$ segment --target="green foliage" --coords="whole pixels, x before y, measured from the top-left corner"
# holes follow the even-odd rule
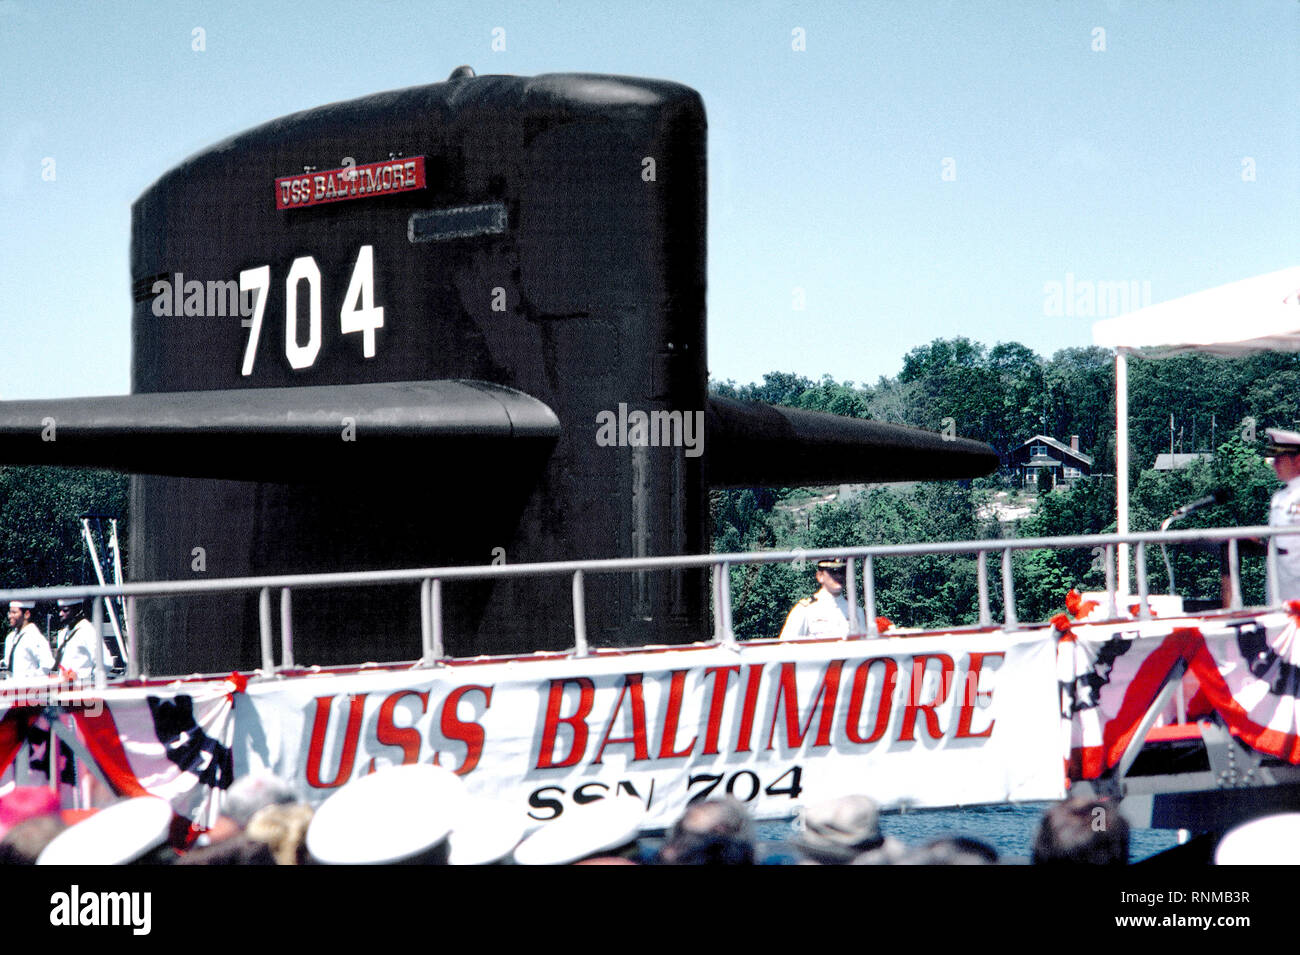
[[[982,344],[960,337],[937,340],[908,352],[897,378],[882,377],[872,389],[773,371],[759,385],[711,384],[713,393],[938,430],[952,417],[959,435],[988,442],[1004,457],[1038,433],[1064,440],[1078,434],[1082,451],[1094,457],[1094,478],[1040,493],[1036,513],[1017,528],[1021,538],[1113,532],[1115,509],[1114,357],[1097,347],[1065,349],[1045,360],[1020,343]],[[1267,353],[1233,361],[1193,354],[1160,361],[1129,361],[1131,529],[1154,530],[1177,507],[1223,488],[1231,492],[1227,503],[1200,510],[1174,528],[1264,524],[1276,480],[1261,455],[1265,427],[1300,427],[1300,355]],[[1008,489],[1005,473],[967,484],[943,483],[874,487],[855,500],[813,506],[814,497],[796,489],[713,493],[714,550],[785,549],[972,539],[1000,534],[997,523],[976,518],[977,507],[991,492]],[[876,561],[878,611],[904,626],[936,626],[976,620],[975,562],[970,557],[940,556]],[[1021,620],[1044,620],[1062,610],[1068,589],[1099,590],[1106,586],[1100,554],[1081,549],[1073,552],[1018,552],[1015,556],[1017,614]],[[745,636],[776,636],[792,603],[815,590],[811,569],[741,567],[733,570],[737,631]],[[1219,552],[1216,546],[1171,548],[1177,590],[1185,596],[1211,598],[1219,594]],[[1175,472],[1150,471],[1157,453],[1169,450],[1169,415],[1183,433],[1174,450],[1193,451],[1218,446],[1213,461]],[[1244,557],[1243,586],[1246,602],[1263,601],[1263,559]],[[1152,593],[1168,590],[1168,577],[1158,547],[1147,558]],[[990,560],[990,594],[995,615],[1001,612],[997,562]]]
[[[975,517],[975,501],[970,489],[951,481],[899,487],[875,487],[854,499],[819,504],[797,514],[774,509],[766,512],[772,550],[808,550],[885,543],[904,543],[934,540],[968,540],[992,531]],[[876,561],[877,612],[900,626],[936,627],[977,620],[978,608],[975,562],[972,556],[936,555],[912,558],[887,558]],[[800,568],[790,565],[743,566],[732,570],[733,628],[741,638],[776,637],[794,603],[816,591],[812,561]],[[726,545],[746,539],[756,541],[764,536],[753,520],[747,536],[721,518],[726,514],[748,514],[742,502],[747,491],[725,491],[711,494],[715,524],[715,552],[741,549]]]
[[[1131,495],[1130,524],[1133,530],[1155,530],[1180,505],[1220,492],[1228,493],[1225,503],[1207,506],[1172,524],[1171,529],[1267,524],[1269,499],[1279,483],[1255,446],[1234,435],[1232,440],[1219,446],[1213,462],[1199,462],[1182,470],[1171,472],[1143,471]],[[1222,565],[1219,545],[1193,544],[1169,548],[1177,592],[1187,597],[1210,599],[1219,596]],[[1242,560],[1242,596],[1248,605],[1264,602],[1264,562],[1262,557],[1245,556]],[[1147,560],[1152,592],[1168,592],[1169,584],[1165,563],[1157,548]]]
[[[90,513],[119,517],[119,542],[124,556],[127,548],[126,521],[129,477],[110,472],[44,467],[0,467],[0,586],[14,588],[84,583],[93,579],[93,569],[85,555],[81,535],[80,515]]]
[[[852,382],[837,383],[831,376],[825,374],[818,383],[801,376],[779,372],[771,372],[764,375],[763,384],[738,386],[732,381],[711,383],[710,389],[714,394],[739,400],[751,401],[824,412],[850,417],[871,418],[869,406],[870,390],[856,388]]]
[[[1174,450],[1194,452],[1235,440],[1252,447],[1252,439],[1262,442],[1264,429],[1271,427],[1294,428],[1300,420],[1300,355],[1288,353],[1265,353],[1236,360],[1189,354],[1161,360],[1129,362],[1131,476],[1152,465],[1157,454],[1170,451],[1170,415],[1174,415]]]
[[[1085,549],[1017,552],[1013,558],[1016,588],[1017,618],[1024,620],[1046,620],[1065,609],[1064,599],[1069,590],[1099,590],[1105,588],[1105,575],[1101,555]],[[1115,531],[1115,493],[1113,481],[1095,478],[1078,481],[1069,488],[1059,489],[1040,498],[1037,512],[1022,522],[1017,531],[1020,538],[1054,537],[1111,533]]]

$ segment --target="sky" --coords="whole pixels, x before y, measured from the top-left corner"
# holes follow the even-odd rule
[[[606,73],[670,79],[697,89],[708,111],[708,346],[711,377],[745,383],[775,370],[865,384],[899,373],[905,353],[940,336],[1022,342],[1043,355],[1091,344],[1092,322],[1117,312],[1300,263],[1300,4],[1293,0],[1198,2],[1091,0],[690,3],[478,2],[371,0],[284,5],[234,0],[100,3],[0,0],[0,335],[6,356],[0,399],[27,399],[127,393],[130,367],[130,205],[163,172],[220,139],[290,112],[390,89],[440,81],[463,62],[481,74]],[[1130,302],[1061,296],[1120,282]]]

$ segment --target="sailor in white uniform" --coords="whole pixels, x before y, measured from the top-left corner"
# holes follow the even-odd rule
[[[1272,496],[1268,524],[1273,527],[1300,525],[1300,433],[1276,429],[1267,429],[1266,433],[1270,441],[1270,451],[1274,454],[1273,469],[1285,486]],[[1281,535],[1274,538],[1277,549],[1277,600],[1300,600],[1300,534],[1294,535]]]
[[[85,616],[85,601],[78,598],[63,598],[58,601],[58,610],[62,626],[56,637],[56,665],[72,671],[80,678],[87,679],[93,677],[95,662],[95,634],[93,625]]]
[[[846,570],[844,560],[825,560],[817,562],[816,579],[820,587],[816,594],[798,602],[791,611],[780,634],[780,639],[807,637],[844,637],[851,632],[857,634],[865,633],[865,618],[861,607],[856,608],[853,627],[849,627],[849,605],[845,594]]]
[[[10,680],[27,680],[47,676],[54,667],[53,655],[44,635],[32,620],[35,607],[35,601],[14,601],[9,604],[8,620],[12,629],[5,641],[4,662],[6,672]]]

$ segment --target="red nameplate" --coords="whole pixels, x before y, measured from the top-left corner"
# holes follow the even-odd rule
[[[424,156],[417,156],[282,177],[275,180],[275,198],[277,210],[305,207],[354,199],[371,198],[425,188]]]

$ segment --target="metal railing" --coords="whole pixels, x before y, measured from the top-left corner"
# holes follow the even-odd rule
[[[732,624],[730,568],[738,565],[806,562],[835,558],[847,560],[847,595],[853,620],[859,607],[856,568],[860,561],[867,637],[877,637],[875,565],[876,558],[970,553],[976,557],[979,627],[993,626],[987,560],[989,553],[1001,553],[1003,629],[1019,629],[1011,554],[1021,550],[1102,548],[1108,598],[1105,616],[1116,617],[1118,593],[1115,569],[1116,546],[1134,544],[1139,619],[1151,618],[1146,561],[1146,545],[1157,544],[1227,541],[1231,592],[1230,609],[1242,609],[1238,540],[1267,539],[1267,606],[1276,605],[1277,535],[1296,532],[1292,528],[1254,527],[909,544],[641,558],[632,558],[251,577],[192,581],[161,581],[98,586],[71,586],[0,591],[0,601],[94,598],[93,623],[97,633],[102,631],[103,597],[124,596],[128,602],[129,679],[140,678],[134,600],[140,597],[187,596],[227,592],[257,592],[263,676],[295,667],[292,633],[292,592],[296,590],[367,586],[408,582],[420,584],[421,666],[432,666],[446,657],[443,638],[442,586],[444,582],[569,574],[572,579],[574,655],[583,657],[591,652],[587,639],[584,573],[598,573],[712,568],[713,641],[726,646],[737,643]],[[278,591],[282,662],[274,663],[272,591]],[[98,689],[106,686],[102,641],[97,642],[95,684]]]

